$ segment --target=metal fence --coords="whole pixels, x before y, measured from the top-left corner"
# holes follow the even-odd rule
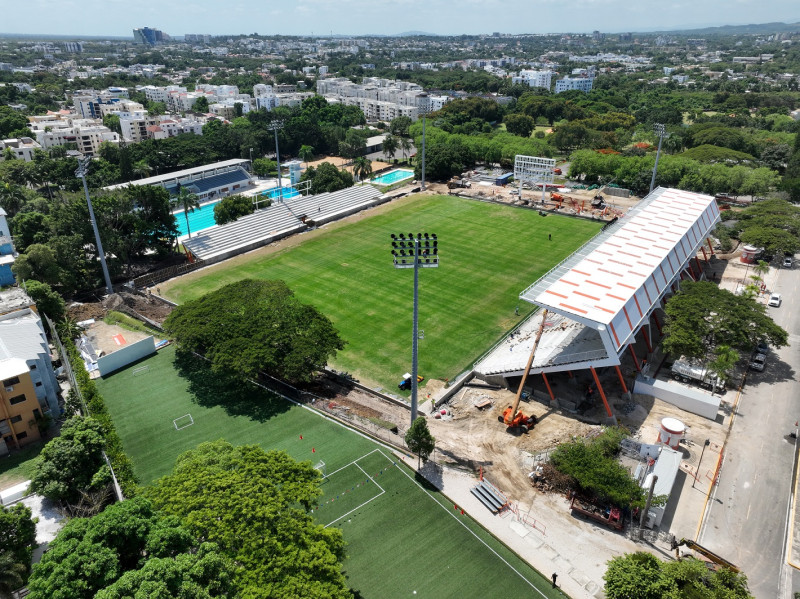
[[[67,376],[71,388],[76,394],[80,402],[84,416],[88,416],[88,410],[82,393],[78,385],[74,370],[69,358],[68,354],[65,350],[54,323],[46,314],[42,313],[50,329],[51,336],[61,359],[62,365]]]

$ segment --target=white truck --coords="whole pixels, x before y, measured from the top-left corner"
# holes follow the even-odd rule
[[[690,359],[682,356],[680,359],[676,360],[672,366],[671,370],[673,378],[686,383],[693,382],[698,384],[702,387],[710,389],[714,391],[725,388],[724,381],[718,376],[707,368],[705,364],[699,359]]]

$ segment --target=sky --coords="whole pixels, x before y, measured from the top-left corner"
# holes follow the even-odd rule
[[[0,33],[109,36],[132,36],[132,28],[146,26],[159,29],[175,37],[186,33],[229,34],[343,35],[392,34],[416,31],[447,35],[490,33],[526,33],[651,31],[772,22],[800,22],[800,4],[795,0],[527,0],[228,0],[184,0],[169,2],[157,0],[0,0]]]

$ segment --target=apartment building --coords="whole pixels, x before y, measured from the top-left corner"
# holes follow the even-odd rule
[[[317,81],[317,92],[331,102],[339,102],[343,104],[359,106],[368,120],[390,120],[399,116],[407,116],[415,121],[421,114],[441,109],[451,98],[447,96],[433,96],[425,93],[422,87],[417,84],[403,81],[396,81],[374,77],[365,77],[360,84],[356,84],[345,78],[332,78]]]
[[[576,90],[584,92],[588,92],[592,89],[594,78],[577,78],[565,77],[556,81],[555,88],[555,93],[557,94],[565,91]]]
[[[108,142],[118,144],[120,140],[120,136],[94,119],[75,119],[67,118],[45,125],[41,123],[35,124],[31,122],[31,128],[36,137],[37,142],[46,150],[56,146],[68,144],[75,144],[77,150],[86,156],[94,156],[98,154],[100,146],[103,142]]]
[[[58,398],[59,386],[52,368],[52,360],[48,343],[41,320],[35,310],[35,305],[21,288],[13,288],[0,293],[0,349],[0,438],[0,454],[6,453],[9,448],[19,448],[40,438],[35,419],[49,413],[54,419],[60,412]]]
[[[7,139],[0,141],[0,161],[5,159],[8,150],[11,152],[15,159],[23,160],[30,163],[33,159],[35,149],[41,149],[41,145],[33,139],[29,137],[20,137]]]

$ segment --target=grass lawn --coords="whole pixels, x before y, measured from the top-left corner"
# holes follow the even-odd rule
[[[34,467],[34,460],[39,454],[45,443],[44,441],[37,441],[26,446],[22,449],[18,451],[13,451],[7,455],[0,458],[0,489],[4,489],[31,479],[33,475]]]
[[[548,581],[469,518],[456,511],[448,499],[415,478],[415,474],[381,446],[310,411],[263,393],[253,386],[227,387],[198,359],[176,359],[176,348],[171,347],[97,382],[125,448],[143,484],[169,472],[177,455],[201,442],[223,438],[234,444],[258,443],[266,449],[284,449],[298,460],[326,461],[327,478],[322,483],[323,496],[314,515],[321,524],[342,528],[349,549],[344,565],[349,584],[366,598],[398,598],[415,597],[477,599],[495,595],[492,589],[501,589],[504,597],[563,597],[551,589]],[[172,421],[189,413],[194,423],[177,431]]]
[[[332,361],[335,368],[353,373],[358,379],[394,390],[402,374],[410,370],[413,269],[396,270],[392,267],[390,233],[432,232],[438,234],[441,262],[439,269],[420,269],[420,328],[425,334],[419,345],[419,372],[427,378],[450,379],[460,373],[532,309],[529,304],[518,301],[518,294],[597,232],[601,223],[554,215],[542,217],[535,211],[445,196],[419,196],[387,206],[355,222],[333,224],[294,247],[270,254],[257,253],[190,274],[163,285],[165,295],[178,303],[197,298],[223,285],[245,278],[284,279],[302,301],[315,305],[334,322],[348,346]],[[520,314],[515,316],[515,306],[520,305]]]

